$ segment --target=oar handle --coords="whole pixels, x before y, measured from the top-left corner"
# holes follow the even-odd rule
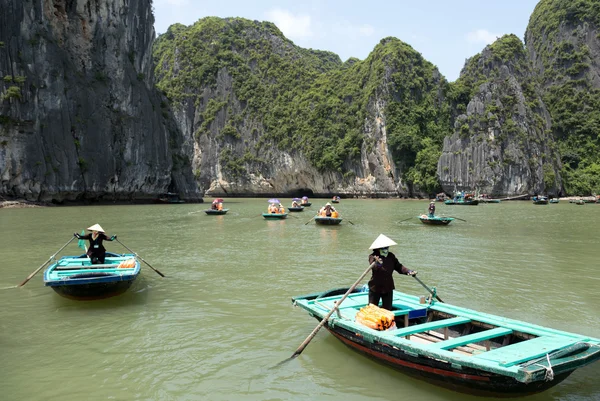
[[[157,269],[152,266],[147,262],[140,256],[134,251],[129,248],[116,238],[114,239],[121,244],[121,245],[132,253],[141,260],[158,274],[163,277],[165,277],[166,276]]]
[[[445,302],[435,293],[426,285],[415,275],[411,276],[416,279],[431,295],[435,295],[435,298],[439,301],[443,303]]]
[[[56,252],[43,264],[37,269],[28,276],[23,282],[19,284],[19,287],[23,286],[45,266],[53,259],[54,259],[56,255],[62,251],[65,247],[75,239],[74,235],[71,239]]]
[[[371,270],[372,268],[376,266],[377,262],[375,260],[360,277],[350,288],[343,296],[340,300],[336,302],[333,308],[325,315],[321,321],[303,342],[294,353],[291,358],[298,356],[304,350],[308,344],[316,334],[328,321],[330,317],[339,307],[349,294],[353,292],[356,287]]]

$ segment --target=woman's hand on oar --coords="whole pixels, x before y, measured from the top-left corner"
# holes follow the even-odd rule
[[[321,321],[303,342],[294,353],[291,357],[281,362],[275,366],[279,366],[284,363],[296,357],[301,354],[306,347],[319,330],[327,323],[330,317],[339,307],[349,294],[353,292],[356,287],[371,270],[371,269],[377,265],[377,263],[375,260],[365,271],[343,296],[340,300],[336,302],[333,308],[325,315]]]
[[[54,254],[43,264],[28,276],[23,282],[18,285],[20,287],[24,285],[36,274],[53,259],[54,259],[56,255],[62,251],[67,245],[75,239],[75,236],[74,236]]]
[[[122,246],[128,250],[145,263],[158,274],[163,277],[165,277],[166,276],[157,269],[152,266],[141,257],[135,252],[126,246],[120,241],[115,236],[114,240],[115,240],[121,244]]]
[[[425,285],[415,274],[411,276],[416,279],[433,297],[434,295],[436,299],[441,302],[444,303],[444,301],[433,291],[426,285]]]

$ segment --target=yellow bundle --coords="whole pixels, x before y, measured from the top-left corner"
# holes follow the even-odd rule
[[[370,304],[360,309],[355,318],[356,322],[376,330],[386,330],[395,326],[395,318],[393,312],[384,309],[372,304]]]
[[[119,263],[118,268],[134,268],[136,263],[135,258],[129,258],[129,259],[122,261]]]

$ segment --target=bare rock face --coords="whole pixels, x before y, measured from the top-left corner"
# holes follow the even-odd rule
[[[160,192],[177,191],[184,198],[201,200],[192,172],[191,161],[185,152],[182,135],[172,119],[167,105],[154,88],[151,50],[154,38],[153,19],[150,2],[146,0],[0,0],[0,100],[0,194],[41,201],[102,200],[135,200],[152,198]]]
[[[550,117],[541,99],[532,70],[520,40],[513,35],[502,38],[469,61],[461,73],[458,83],[472,88],[473,95],[467,105],[466,110],[455,119],[454,134],[445,138],[442,155],[438,163],[438,174],[445,192],[477,190],[496,196],[509,196],[538,193],[558,193],[563,189],[560,174],[560,162],[553,139],[550,134]],[[502,60],[500,54],[509,57]]]

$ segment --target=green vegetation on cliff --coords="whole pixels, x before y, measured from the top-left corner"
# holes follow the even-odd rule
[[[227,110],[227,136],[236,140],[236,133],[245,129],[244,121],[259,121],[263,131],[256,132],[260,137],[257,147],[275,144],[281,149],[302,152],[319,171],[338,171],[348,178],[353,175],[343,168],[345,161],[357,161],[362,147],[373,145],[365,131],[365,121],[380,121],[386,125],[388,144],[407,182],[417,184],[422,190],[433,191],[439,188],[435,174],[436,158],[440,154],[443,137],[451,132],[450,114],[438,95],[447,84],[434,67],[410,46],[394,38],[383,39],[365,61],[352,59],[343,64],[333,53],[299,48],[285,38],[273,24],[266,22],[254,22],[238,18],[224,19],[208,17],[189,27],[174,25],[156,40],[154,54],[158,85],[176,105],[191,102],[203,112],[196,135],[208,134],[212,122],[220,111]],[[233,88],[230,95],[215,91],[222,76],[231,76]],[[233,96],[240,102],[242,110],[235,116],[231,110]],[[203,105],[206,88],[213,90],[213,98]],[[228,154],[227,160],[230,165],[235,155]]]
[[[541,82],[544,89],[544,100],[552,116],[552,130],[558,140],[563,164],[563,176],[567,193],[572,194],[583,194],[600,193],[600,181],[596,178],[600,167],[600,88],[592,77],[600,74],[596,66],[600,61],[597,54],[593,60],[590,50],[590,45],[598,46],[600,23],[600,3],[596,0],[542,0],[537,5],[531,17],[527,30],[528,46],[534,50],[542,71]],[[587,35],[595,31],[597,35]]]

